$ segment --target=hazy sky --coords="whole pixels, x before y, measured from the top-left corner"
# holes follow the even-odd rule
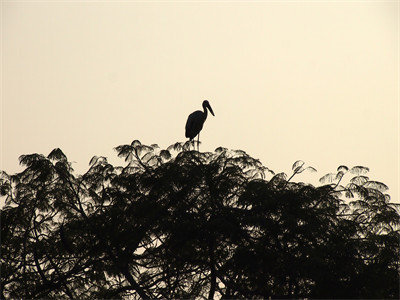
[[[201,101],[208,99],[216,115],[207,119],[201,137],[201,151],[212,151],[219,146],[244,150],[276,172],[289,172],[293,162],[300,158],[319,171],[311,177],[316,179],[344,164],[349,166],[362,165],[371,168],[370,177],[388,184],[392,198],[399,198],[399,1],[362,2],[309,1],[305,2],[232,2],[190,1],[185,2],[83,1],[1,1],[2,38],[1,169],[11,173],[19,171],[18,158],[21,154],[36,153],[48,154],[53,148],[60,147],[67,155],[78,173],[85,171],[92,155],[106,155],[113,163],[118,162],[113,147],[138,139],[146,144],[158,143],[162,148],[184,139],[184,128],[187,116],[201,107]]]

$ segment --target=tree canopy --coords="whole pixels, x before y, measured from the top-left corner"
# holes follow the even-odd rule
[[[144,145],[136,140],[129,144],[116,147],[117,155],[125,159],[125,166],[113,166],[103,157],[93,157],[87,172],[81,176],[75,174],[68,159],[60,149],[55,149],[47,156],[39,154],[22,155],[19,162],[25,167],[22,172],[12,175],[1,172],[0,191],[6,204],[1,210],[1,297],[6,298],[199,298],[212,299],[231,298],[399,298],[399,228],[400,220],[398,204],[391,202],[386,185],[367,177],[368,168],[340,166],[335,172],[321,177],[321,187],[292,181],[297,173],[315,170],[300,161],[293,163],[293,174],[289,177],[283,173],[276,174],[243,151],[218,148],[213,152],[190,151],[187,144],[177,143],[163,150],[156,145]]]

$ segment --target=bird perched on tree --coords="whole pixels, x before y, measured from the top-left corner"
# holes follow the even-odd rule
[[[189,115],[186,123],[185,130],[185,136],[190,139],[190,141],[197,136],[198,136],[198,150],[199,148],[199,138],[200,132],[207,117],[207,110],[209,110],[213,116],[215,116],[213,111],[208,101],[204,100],[202,104],[203,109],[204,111],[197,110]]]

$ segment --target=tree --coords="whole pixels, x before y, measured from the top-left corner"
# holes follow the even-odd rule
[[[60,149],[55,149],[46,157],[40,154],[22,155],[19,160],[25,167],[23,172],[12,175],[1,173],[0,191],[7,203],[1,210],[1,294],[3,298],[158,298],[300,298],[399,298],[399,205],[391,202],[385,184],[367,178],[368,168],[340,166],[336,173],[324,175],[319,187],[290,181],[295,175],[312,168],[299,161],[293,165],[293,175],[288,179],[284,173],[276,174],[243,151],[218,148],[213,153],[188,151],[188,144],[177,143],[163,150],[156,145],[146,146],[134,140],[130,145],[116,146],[117,153],[127,161],[124,167],[113,167],[105,157],[93,157],[88,171],[82,175],[75,175],[67,158]]]

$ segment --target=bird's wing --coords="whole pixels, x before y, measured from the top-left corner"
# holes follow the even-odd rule
[[[186,137],[191,139],[193,138],[199,133],[202,128],[204,122],[203,113],[202,111],[194,111],[196,112],[191,113],[188,117],[185,128],[185,135]]]
[[[193,113],[189,115],[186,123],[185,130],[185,137],[188,138],[192,138],[191,136],[194,120],[194,113]]]

